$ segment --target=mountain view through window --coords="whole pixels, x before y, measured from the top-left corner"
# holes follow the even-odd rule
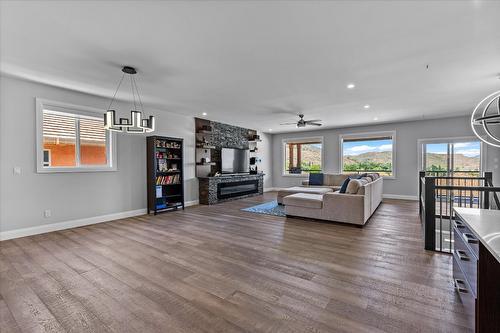
[[[344,139],[342,143],[343,153],[343,172],[377,172],[382,175],[389,176],[393,175],[393,167],[392,163],[393,159],[393,141],[392,137],[379,137],[381,138],[359,139]]]

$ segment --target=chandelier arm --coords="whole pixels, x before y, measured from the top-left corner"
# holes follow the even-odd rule
[[[142,101],[140,95],[138,88],[138,86],[134,77],[133,80],[137,94],[139,100],[140,108],[141,106],[141,111],[144,112],[144,109]]]
[[[107,109],[108,111],[111,108],[112,104],[114,101],[118,91],[121,85],[124,78],[125,73],[123,73],[118,85]]]
[[[130,76],[131,88],[132,88],[133,98],[134,110],[137,110],[136,100],[135,98],[135,94],[133,82],[133,78],[131,74]]]

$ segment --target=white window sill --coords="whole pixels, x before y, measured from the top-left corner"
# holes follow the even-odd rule
[[[77,173],[98,172],[112,172],[117,171],[117,167],[115,166],[113,167],[79,167],[57,168],[39,168],[37,169],[37,173]]]
[[[309,174],[282,174],[283,177],[287,177],[304,178],[308,178],[309,176]]]

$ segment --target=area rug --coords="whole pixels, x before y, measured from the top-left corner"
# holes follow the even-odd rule
[[[270,215],[277,216],[285,217],[286,216],[285,211],[285,209],[283,205],[278,205],[278,204],[276,200],[250,207],[241,209],[241,210],[254,213]]]

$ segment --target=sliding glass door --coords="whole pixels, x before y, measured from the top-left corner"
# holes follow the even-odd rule
[[[476,177],[480,175],[481,167],[481,144],[479,140],[463,141],[451,141],[444,140],[440,142],[434,141],[422,143],[422,163],[423,170],[427,171],[427,174],[433,176],[451,176]]]
[[[436,186],[456,186],[467,187],[480,185],[480,181],[474,178],[480,176],[481,172],[481,144],[479,140],[465,139],[441,139],[437,140],[420,140],[421,165],[422,169],[426,171],[426,175],[430,176],[443,177],[436,179]],[[453,248],[453,238],[451,220],[449,217],[453,214],[452,207],[478,207],[480,200],[480,193],[476,191],[469,191],[442,189],[436,189],[435,196],[436,232],[436,249],[440,251]]]

